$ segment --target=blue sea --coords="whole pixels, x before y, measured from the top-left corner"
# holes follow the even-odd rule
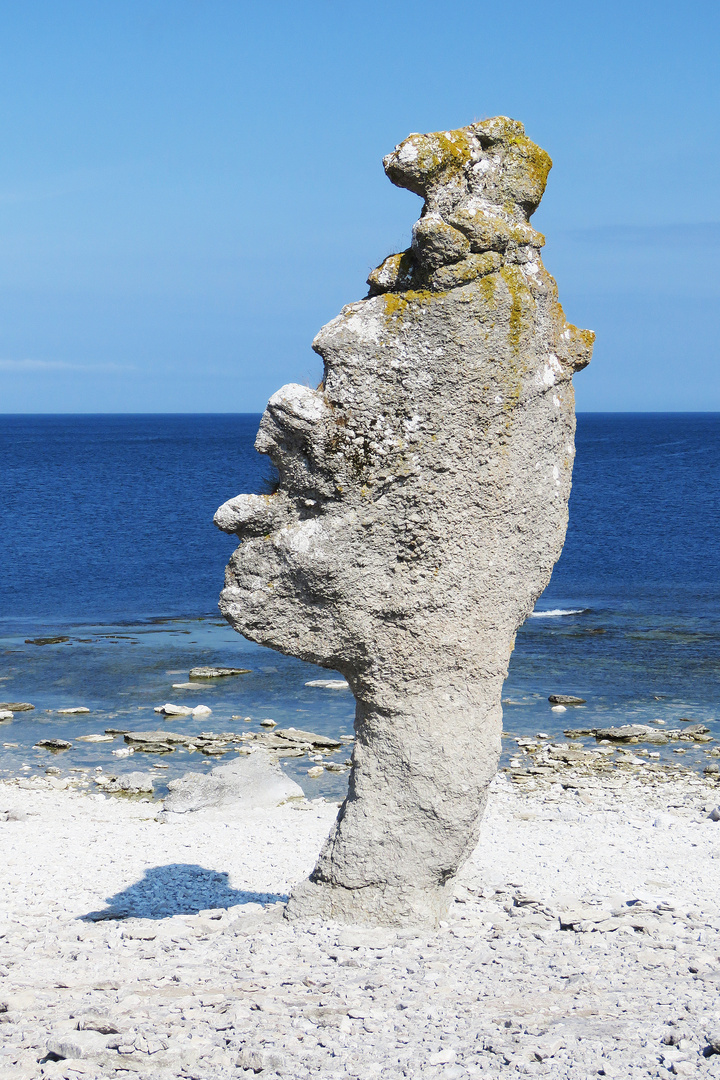
[[[259,415],[227,415],[3,416],[0,428],[0,700],[32,702],[36,708],[0,725],[0,775],[33,775],[51,764],[69,770],[129,771],[149,767],[142,755],[118,760],[110,752],[122,744],[73,742],[73,749],[55,755],[32,748],[39,738],[102,733],[106,727],[197,731],[197,720],[164,721],[152,709],[165,703],[209,705],[213,713],[201,725],[206,731],[253,730],[263,718],[332,735],[351,734],[354,708],[351,692],[307,687],[305,683],[329,673],[245,641],[220,619],[216,603],[234,541],[212,526],[213,511],[233,494],[265,491],[272,478],[269,462],[252,449]],[[563,727],[663,719],[669,727],[682,717],[705,722],[717,737],[720,690],[720,414],[580,414],[567,541],[549,586],[518,635],[504,694],[504,727],[509,735],[544,733],[562,738]],[[197,690],[173,690],[200,663],[250,668],[251,674],[219,680]],[[340,796],[348,777],[327,773],[319,781],[307,778],[308,761],[284,762],[311,796]],[[176,752],[168,757],[164,778],[212,764],[205,756]],[[550,711],[547,698],[552,692],[580,695],[588,704],[559,715]],[[700,749],[689,749],[681,760],[699,768],[706,762]],[[80,716],[59,716],[57,710],[79,706],[92,710]],[[47,636],[67,639],[54,644],[34,644]]]

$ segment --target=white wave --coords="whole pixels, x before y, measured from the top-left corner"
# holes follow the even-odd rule
[[[550,609],[552,610],[538,611],[534,611],[530,614],[529,618],[544,618],[559,617],[571,615],[581,614],[585,613],[588,609]]]

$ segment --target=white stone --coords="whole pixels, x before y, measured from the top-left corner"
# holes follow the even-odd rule
[[[170,792],[164,804],[165,811],[176,813],[184,813],[210,807],[222,807],[240,811],[272,808],[291,799],[303,797],[302,789],[281,771],[279,766],[271,761],[265,752],[258,751],[247,757],[241,757],[229,764],[216,767],[207,775],[190,773],[167,784]]]

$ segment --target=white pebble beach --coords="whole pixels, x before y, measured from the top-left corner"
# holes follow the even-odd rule
[[[501,774],[493,784],[479,846],[461,874],[451,915],[436,932],[286,922],[283,901],[294,883],[308,874],[338,809],[335,803],[301,800],[241,815],[211,809],[157,818],[162,804],[57,789],[44,777],[0,784],[2,887],[0,934],[0,1076],[5,1080],[53,1077],[75,1080],[128,1076],[206,1080],[246,1076],[300,1078],[501,1077],[518,1074],[558,1078],[720,1076],[720,971],[720,825],[708,816],[719,796],[712,780],[677,770],[646,783],[634,776],[569,778],[524,791]]]

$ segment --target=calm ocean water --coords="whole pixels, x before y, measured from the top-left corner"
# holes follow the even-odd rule
[[[227,731],[234,714],[252,715],[252,728],[264,717],[330,734],[352,731],[353,701],[349,691],[324,691],[304,686],[319,669],[247,643],[219,620],[216,603],[233,540],[215,530],[211,519],[219,503],[240,492],[262,491],[271,478],[268,462],[252,448],[259,419],[257,415],[137,416],[4,416],[0,433],[0,699],[32,702],[37,709],[1,726],[0,775],[41,770],[50,763],[48,753],[31,749],[38,738],[102,732],[105,726],[158,727],[155,704],[208,704],[214,711],[203,727]],[[585,414],[578,417],[577,453],[567,542],[548,589],[518,636],[505,693],[505,727],[509,732],[558,734],[568,725],[689,717],[709,723],[716,737],[720,677],[720,414]],[[120,763],[110,755],[111,745],[78,744],[52,761],[64,768],[147,768],[137,755]],[[203,663],[249,667],[253,674],[195,691],[174,691],[191,666]],[[344,780],[328,773],[321,781],[308,781],[305,763],[287,763],[311,794],[340,794]],[[586,697],[588,706],[559,715],[550,712],[546,696],[556,691]],[[166,776],[209,765],[204,757],[174,753]],[[92,709],[83,718],[58,717],[56,710],[79,705]],[[67,642],[37,647],[25,639],[62,634]],[[173,730],[198,730],[196,721],[173,722]],[[703,764],[701,752],[689,750],[683,761]]]

